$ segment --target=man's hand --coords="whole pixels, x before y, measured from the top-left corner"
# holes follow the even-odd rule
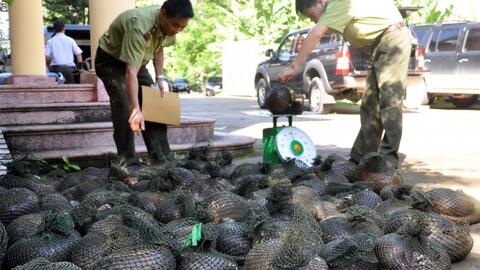
[[[145,130],[145,125],[144,118],[143,114],[139,108],[136,108],[132,110],[131,115],[129,119],[130,129],[131,127],[132,131],[138,134],[142,131]]]
[[[292,66],[290,66],[282,70],[279,76],[279,80],[280,82],[285,83],[287,82],[292,78],[296,71],[295,70]]]
[[[166,81],[165,80],[161,78],[157,78],[156,81],[157,84],[162,98],[164,95],[165,91],[164,87],[165,88]]]

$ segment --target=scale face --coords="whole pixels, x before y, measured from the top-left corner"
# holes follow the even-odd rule
[[[292,159],[294,158],[302,162],[309,167],[313,164],[315,157],[316,159],[317,153],[316,148],[311,139],[301,130],[297,128],[291,127],[284,127],[276,136],[276,145],[277,151],[279,155],[282,160]]]

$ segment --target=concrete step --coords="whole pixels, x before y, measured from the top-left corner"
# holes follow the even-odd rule
[[[63,156],[69,157],[69,159],[83,167],[109,165],[107,164],[101,164],[106,160],[108,156],[116,154],[116,150],[115,146],[111,145],[109,146],[83,147],[71,149],[53,150],[37,151],[32,154],[33,157],[50,161],[61,162]],[[255,139],[247,136],[239,136],[216,132],[214,136],[209,141],[190,143],[170,143],[171,150],[175,153],[180,154],[184,154],[194,147],[210,144],[211,150],[211,155],[215,156],[219,151],[226,150],[232,152],[235,156],[242,155],[252,152]],[[143,145],[137,145],[136,150],[137,154],[142,155],[147,153],[146,147]]]
[[[93,147],[114,146],[112,122],[96,122],[94,123],[78,123],[72,124],[38,125],[10,126],[3,127],[3,133],[10,150],[12,153],[21,152],[34,153],[38,151],[52,151],[66,149],[73,149],[85,147]],[[182,118],[180,126],[170,126],[168,130],[168,136],[170,144],[186,144],[207,141],[213,138],[214,131],[213,130],[215,120],[211,119],[192,118]],[[140,136],[136,136],[136,145],[143,145],[143,138]]]
[[[50,124],[66,124],[81,123],[102,122],[106,122],[110,121],[110,107],[109,102],[89,102],[87,103],[63,103],[19,104],[5,104],[0,107],[0,126],[27,125]]]
[[[9,104],[29,104],[52,103],[84,102],[98,101],[98,96],[95,84],[90,83],[88,84],[79,84],[57,85],[0,85],[0,105]]]

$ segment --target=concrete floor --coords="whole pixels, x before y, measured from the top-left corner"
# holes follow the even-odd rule
[[[412,110],[404,112],[403,135],[401,147],[402,160],[401,171],[406,182],[410,184],[415,184],[424,188],[445,187],[462,190],[473,197],[480,198],[480,103],[468,110],[456,110],[446,103],[431,106],[425,106],[417,110]],[[210,97],[206,98],[200,95],[182,95],[182,114],[192,116],[207,117],[216,119],[215,128],[220,131],[240,135],[247,135],[261,140],[262,130],[272,126],[271,117],[267,111],[258,109],[255,98],[247,98],[223,96]],[[321,115],[314,113],[305,113],[294,118],[294,126],[300,128],[309,135],[317,147],[319,155],[326,156],[332,153],[347,156],[360,126],[360,122],[357,108],[349,106],[336,106],[333,114]],[[480,268],[480,223],[471,227],[471,233],[475,241],[473,249],[469,256],[461,262],[455,264],[453,269],[471,270]],[[249,158],[252,160],[260,160],[262,154],[258,151]]]

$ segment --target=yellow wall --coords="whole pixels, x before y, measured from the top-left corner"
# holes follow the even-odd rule
[[[11,49],[12,71],[14,76],[31,75],[29,76],[46,75],[46,67],[44,49],[43,25],[42,10],[42,0],[15,0],[9,8],[10,33]]]
[[[135,0],[89,0],[89,18],[91,29],[90,36],[91,42],[92,62],[92,66],[94,66],[93,61],[98,44],[98,40],[101,35],[106,31],[110,24],[116,17],[118,15],[124,11],[135,7]]]

